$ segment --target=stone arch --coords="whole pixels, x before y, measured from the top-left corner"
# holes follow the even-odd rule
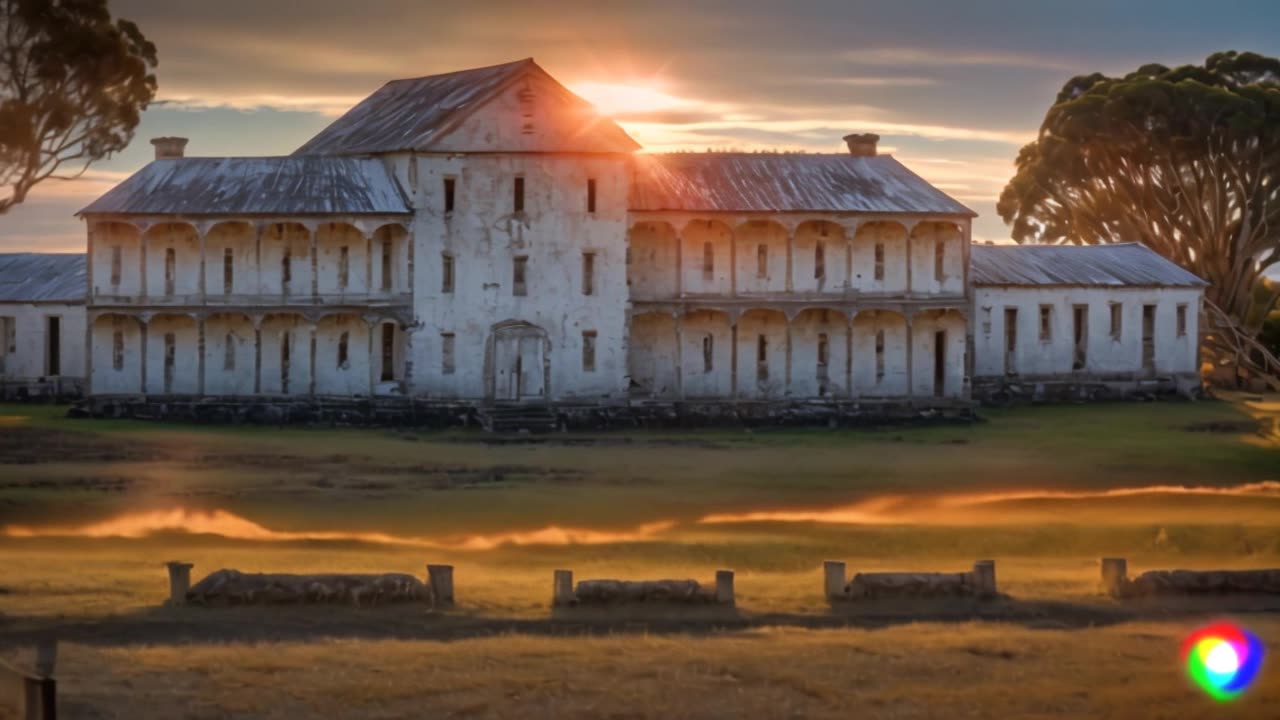
[[[656,398],[670,398],[676,396],[678,388],[677,380],[675,319],[672,313],[664,311],[638,312],[631,317],[628,341],[628,355],[629,393],[634,396]]]
[[[790,392],[793,397],[818,398],[844,397],[848,393],[849,326],[845,313],[832,308],[805,308],[791,322],[791,371]]]
[[[841,293],[848,282],[848,275],[850,246],[843,226],[829,220],[809,220],[802,223],[796,228],[793,244],[793,291],[804,293]]]
[[[756,219],[742,223],[734,229],[734,238],[736,258],[736,276],[737,290],[740,295],[761,295],[787,292],[789,283],[787,274],[788,264],[788,228],[777,221]]]
[[[260,392],[265,395],[277,395],[296,396],[309,394],[311,390],[311,339],[313,326],[310,320],[300,313],[281,312],[265,314],[259,326],[260,367],[259,380]]]
[[[205,356],[205,394],[212,396],[247,396],[256,393],[258,341],[258,333],[253,318],[247,313],[235,311],[214,311],[205,318],[204,342]]]
[[[259,279],[259,292],[266,294],[280,294],[288,296],[307,296],[312,294],[311,232],[306,226],[298,222],[282,221],[267,224],[262,230],[260,250]]]
[[[145,386],[147,395],[197,395],[200,390],[200,381],[198,357],[199,347],[199,325],[195,318],[185,313],[159,313],[152,316],[147,323],[146,363]]]
[[[713,219],[695,219],[687,223],[680,233],[682,269],[682,291],[687,295],[703,295],[728,296],[732,290],[733,230],[727,223]]]
[[[907,228],[900,223],[889,221],[875,221],[861,224],[852,240],[852,284],[860,293],[901,295],[907,292]],[[882,259],[877,261],[877,247],[882,248]],[[878,277],[877,267],[883,270]]]
[[[883,310],[867,310],[858,313],[853,320],[852,351],[852,380],[855,396],[874,398],[893,398],[906,397],[908,393],[908,339],[906,317],[898,312]]]
[[[205,288],[207,297],[257,294],[259,290],[258,227],[246,220],[219,220],[209,227],[204,236],[205,268]]]
[[[370,325],[356,312],[334,312],[323,315],[316,324],[315,383],[315,393],[322,395],[346,397],[369,394],[373,370],[370,356],[371,338]]]
[[[759,399],[779,399],[787,395],[788,353],[788,320],[785,314],[778,310],[755,308],[744,311],[738,320],[737,376],[737,389],[741,397]]]
[[[498,401],[545,401],[551,397],[551,364],[552,348],[548,333],[544,328],[523,320],[510,319],[491,326],[485,350],[486,399]]]
[[[921,311],[912,318],[912,393],[917,396],[930,396],[946,398],[959,398],[964,396],[967,343],[966,335],[967,321],[965,316],[959,309]]]
[[[629,231],[628,282],[630,293],[633,299],[666,299],[674,297],[677,292],[677,246],[679,236],[672,224],[664,221],[642,221],[633,225]]]
[[[732,379],[733,339],[732,320],[728,312],[712,309],[700,309],[687,312],[681,319],[681,375],[683,396],[691,398],[729,398],[732,393]]]
[[[197,304],[200,290],[200,233],[194,225],[184,222],[163,222],[150,226],[142,235],[145,256],[146,294],[153,299],[180,304]]]
[[[964,294],[965,258],[963,243],[963,231],[956,223],[947,221],[921,221],[912,228],[911,235],[912,291],[919,294],[937,295],[944,294]]]
[[[90,390],[93,394],[108,395],[141,394],[143,390],[143,370],[142,339],[145,326],[141,319],[131,314],[104,312],[90,318],[91,345],[88,350],[91,354],[91,365]]]
[[[114,220],[94,221],[91,227],[92,241],[92,252],[91,265],[93,272],[91,283],[93,296],[101,298],[134,297],[143,294],[141,269],[142,247],[142,234],[138,227],[131,223]]]
[[[317,255],[315,266],[317,291],[322,297],[340,303],[350,296],[361,299],[368,293],[369,271],[368,261],[370,244],[362,231],[354,224],[347,222],[322,222],[316,226],[314,247]]]
[[[369,236],[367,255],[369,265],[368,276],[368,291],[373,294],[403,294],[411,291],[412,283],[410,268],[417,267],[412,261],[412,244],[409,239],[409,233],[401,223],[386,223],[376,228]],[[427,263],[438,270],[440,263],[432,258]],[[435,288],[441,287],[437,281]]]

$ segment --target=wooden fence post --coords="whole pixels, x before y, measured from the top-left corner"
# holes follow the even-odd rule
[[[453,607],[455,603],[454,594],[453,565],[443,565],[427,564],[429,586],[431,587],[435,607]]]
[[[735,605],[734,580],[734,571],[730,570],[717,570],[716,575],[715,596],[716,602],[720,604]]]
[[[181,606],[186,604],[186,597],[190,587],[190,572],[193,567],[193,563],[187,563],[174,561],[166,563],[169,575],[170,594],[166,604],[172,606]]]
[[[1124,594],[1127,581],[1127,560],[1123,558],[1100,558],[1102,590],[1108,595],[1114,598],[1119,598]]]
[[[824,561],[824,594],[827,599],[838,599],[844,596],[845,588],[846,566],[844,562],[834,561]]]
[[[558,606],[566,606],[572,604],[574,600],[573,578],[573,574],[572,570],[559,569],[554,571],[553,588],[553,605]]]
[[[979,560],[974,563],[973,570],[973,576],[975,581],[975,585],[980,596],[989,597],[997,595],[997,589],[995,569],[995,562],[992,560]]]

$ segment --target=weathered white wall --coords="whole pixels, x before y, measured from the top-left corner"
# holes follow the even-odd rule
[[[260,285],[256,230],[246,222],[228,222],[215,225],[208,232],[205,239],[205,253],[206,257],[205,276],[206,295],[211,298],[226,295],[244,295],[257,293]],[[226,287],[224,270],[225,252],[229,249],[232,253],[232,275],[230,288]]]
[[[750,221],[737,227],[734,233],[736,253],[737,292],[741,295],[756,295],[786,292],[788,284],[787,230],[777,223],[762,221]],[[766,249],[766,272],[763,278],[759,276],[759,248],[762,244]]]
[[[311,326],[299,317],[291,315],[273,315],[266,318],[261,324],[261,393],[267,395],[284,395],[297,396],[310,394],[310,370]],[[285,381],[282,348],[286,334],[290,339],[288,362],[288,381],[286,386]]]
[[[905,317],[897,313],[882,311],[863,311],[856,316],[853,325],[853,380],[855,394],[860,397],[876,398],[905,396],[907,392],[907,370],[908,366],[906,353],[907,337]],[[876,334],[884,330],[884,375],[878,381],[876,362]]]
[[[91,286],[95,295],[136,297],[143,294],[141,279],[141,235],[135,227],[128,223],[92,223],[88,230],[93,237],[90,267],[92,271]],[[120,271],[117,285],[112,283],[113,247],[120,247]]]
[[[636,315],[631,319],[628,362],[631,391],[638,396],[661,398],[675,397],[677,393],[675,348],[675,321],[669,313],[655,312]]]
[[[711,295],[728,296],[732,288],[731,262],[732,230],[722,222],[709,220],[694,220],[684,227],[682,233],[682,290],[685,295]],[[665,285],[648,285],[642,277],[638,282],[640,291],[659,297]],[[666,275],[661,266],[654,268],[654,260],[649,260],[647,275],[662,278],[665,282]],[[712,253],[711,272],[709,278],[705,272],[704,262],[706,244],[711,243]],[[637,281],[632,281],[633,298],[643,297],[637,292]],[[633,263],[636,249],[634,233],[632,239]],[[673,264],[667,268],[674,267],[675,257],[663,258]]]
[[[911,392],[914,397],[926,397],[936,395],[951,398],[962,397],[964,393],[966,338],[966,321],[960,314],[955,312],[917,314],[912,321],[912,368],[913,376]],[[939,331],[947,333],[944,360],[943,387],[941,393],[935,393],[935,342]]]
[[[416,211],[414,222],[414,308],[418,323],[409,341],[411,391],[437,397],[483,398],[486,392],[486,342],[497,323],[522,320],[546,331],[550,346],[550,399],[621,397],[626,393],[627,361],[626,317],[628,302],[626,254],[628,174],[625,155],[478,154],[397,156],[392,160],[397,177],[411,192]],[[451,376],[442,373],[441,333],[455,333],[457,368]],[[582,332],[596,332],[596,371],[582,372]],[[527,256],[526,296],[513,294],[513,263],[515,256]],[[594,295],[583,294],[582,252],[595,253]],[[442,256],[447,252],[454,258],[455,285],[452,293],[442,292]],[[513,211],[513,184],[516,176],[525,177],[524,212]],[[444,212],[444,181],[447,176],[456,179],[455,210]],[[597,212],[587,213],[587,180],[594,178],[597,186]]]
[[[152,318],[147,326],[145,389],[147,394],[164,394],[185,395],[196,394],[199,388],[198,327],[196,320],[184,315],[160,315]],[[166,390],[165,335],[170,333],[174,335],[174,352],[169,386]]]
[[[794,397],[810,398],[825,397],[846,397],[848,389],[848,326],[844,313],[820,309],[810,309],[799,314],[791,324],[791,376],[790,395]],[[819,341],[822,334],[827,335],[828,355],[826,366],[826,382],[821,382],[819,374]]]
[[[851,248],[842,226],[829,222],[805,222],[796,229],[793,242],[793,291],[807,293],[842,293],[846,287]],[[823,249],[823,277],[816,277],[817,248],[820,244]]]
[[[732,331],[728,316],[722,312],[692,311],[681,318],[681,335],[683,342],[681,350],[682,382],[684,396],[688,398],[729,398],[732,391]],[[709,337],[711,341],[711,371],[707,373],[704,355],[704,339]]]
[[[964,295],[964,268],[963,237],[959,229],[952,223],[921,222],[911,232],[911,284],[913,293],[933,295]],[[935,251],[940,244],[943,248],[943,274],[941,280],[936,275]]]
[[[90,392],[94,394],[138,394],[142,392],[142,331],[139,322],[133,318],[120,315],[105,315],[97,318],[92,327],[92,359],[90,385]],[[123,346],[122,364],[118,370],[114,365],[114,335],[118,331],[122,334]]]
[[[205,394],[210,395],[228,395],[243,396],[255,394],[255,371],[256,339],[255,328],[247,316],[235,314],[218,314],[207,319],[205,323]],[[231,357],[226,351],[230,339]],[[230,358],[232,367],[227,367]]]
[[[755,399],[785,399],[787,392],[787,321],[785,315],[778,311],[752,310],[741,315],[738,326],[737,374],[739,397]],[[766,339],[765,359],[767,376],[762,378],[759,371],[759,338],[763,335]]]
[[[370,391],[371,371],[368,326],[360,317],[343,314],[326,317],[317,325],[315,367],[316,383],[315,394],[337,396],[368,395]],[[348,345],[346,363],[338,363],[342,333],[348,334]],[[380,352],[380,348],[374,347],[374,354]]]
[[[906,228],[898,223],[884,222],[872,222],[860,225],[853,240],[853,287],[861,292],[871,294],[905,294],[907,288],[906,265]],[[884,243],[884,274],[882,280],[875,280],[875,247],[877,243]]]
[[[49,316],[60,317],[60,377],[85,377],[85,307],[80,304],[43,303],[37,304],[0,303],[0,380],[31,380],[47,376],[49,340],[47,329]]]
[[[170,295],[166,292],[166,257],[168,248],[174,250],[172,297],[195,296],[199,293],[200,279],[200,253],[198,232],[192,226],[184,223],[164,223],[148,229],[142,236],[145,245],[146,295],[161,299]]]
[[[670,224],[642,222],[632,226],[629,232],[629,262],[627,266],[627,281],[630,298],[635,300],[672,298],[676,295],[678,285],[676,272],[677,264],[677,232]]]
[[[1142,372],[1142,306],[1156,304],[1155,329],[1155,367],[1157,373],[1188,373],[1197,372],[1198,315],[1202,293],[1195,289],[1178,288],[1018,287],[974,287],[975,377],[1006,375],[1004,309],[1017,307],[1016,374],[1035,376],[1066,375],[1073,374],[1073,305],[1088,305],[1086,367],[1078,373],[1117,374]],[[1039,340],[1039,309],[1041,305],[1051,305],[1052,331],[1049,343]],[[1110,336],[1110,303],[1121,303],[1123,320],[1119,340]],[[1188,306],[1186,334],[1179,337],[1176,331],[1176,307],[1184,303]]]
[[[318,294],[331,297],[332,301],[341,301],[343,295],[366,295],[369,288],[368,265],[369,243],[357,228],[341,223],[324,223],[317,230],[317,256]],[[347,249],[347,274],[345,287],[341,281],[341,256],[343,247]]]

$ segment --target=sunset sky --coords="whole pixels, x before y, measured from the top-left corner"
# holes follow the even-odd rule
[[[984,0],[956,2],[825,0],[712,2],[657,0],[624,3],[605,0],[429,2],[418,0],[112,0],[113,14],[134,20],[159,49],[159,101],[146,113],[130,148],[74,182],[40,184],[24,205],[0,218],[0,251],[82,251],[85,232],[72,213],[151,160],[149,138],[166,134],[190,137],[189,155],[269,155],[290,153],[331,120],[387,81],[532,57],[559,80],[616,117],[647,150],[766,149],[842,152],[841,135],[856,131],[880,132],[882,148],[979,213],[974,239],[1003,240],[1008,235],[993,206],[1020,145],[1030,140],[1063,81],[1086,72],[1123,73],[1149,61],[1172,65],[1200,61],[1213,50],[1238,49],[1280,56],[1280,2],[1204,0],[1031,2]]]

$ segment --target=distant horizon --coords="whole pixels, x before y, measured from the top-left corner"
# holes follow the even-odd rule
[[[566,0],[534,8],[506,0],[487,3],[483,12],[461,7],[426,7],[401,0],[372,0],[355,9],[334,0],[312,0],[305,16],[268,3],[228,0],[214,7],[157,5],[146,0],[116,0],[110,5],[114,17],[132,20],[159,49],[159,92],[125,152],[96,164],[78,181],[44,181],[22,204],[0,218],[0,252],[81,252],[85,229],[74,213],[152,160],[152,137],[176,135],[190,138],[189,156],[288,155],[338,116],[388,81],[532,58],[562,83],[612,117],[648,151],[840,152],[847,132],[880,133],[881,149],[980,215],[974,222],[974,241],[1010,242],[1008,230],[994,209],[1020,147],[1034,137],[1045,112],[1065,80],[1092,72],[1123,74],[1151,61],[1169,65],[1199,63],[1216,50],[1240,50],[1280,56],[1280,37],[1264,29],[1280,25],[1280,5],[1246,1],[1206,14],[1196,2],[1137,2],[1120,5],[1099,0],[1033,7],[983,0],[958,8],[914,0],[891,2],[801,2],[783,9],[762,0],[691,9],[670,0],[629,8]]]

